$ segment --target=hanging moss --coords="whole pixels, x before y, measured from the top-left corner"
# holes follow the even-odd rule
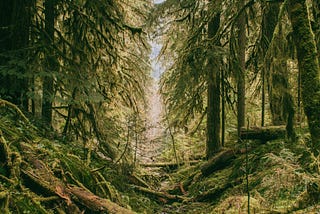
[[[289,9],[290,17],[293,29],[293,35],[297,50],[298,64],[301,75],[302,97],[303,104],[305,113],[307,117],[313,146],[314,153],[318,155],[320,150],[320,79],[320,71],[315,40],[314,36],[311,29],[309,17],[307,8],[305,0],[289,0]]]

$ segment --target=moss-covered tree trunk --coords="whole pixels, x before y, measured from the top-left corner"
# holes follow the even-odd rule
[[[314,19],[312,24],[312,28],[315,35],[317,48],[318,54],[318,60],[320,60],[320,1],[318,0],[313,0],[312,6],[312,10]]]
[[[279,7],[280,9],[279,3],[267,3],[263,12],[262,22],[262,26],[261,47],[261,52],[260,54],[261,60],[264,60],[266,54],[273,36],[274,31],[277,23],[278,21]],[[261,122],[261,126],[264,126],[265,108],[265,81],[268,70],[266,67],[263,67],[261,72],[262,84],[262,103]]]
[[[42,116],[45,122],[46,121],[50,126],[52,122],[52,105],[54,93],[53,77],[53,73],[55,70],[55,61],[54,54],[52,50],[53,49],[48,48],[45,54],[46,58],[46,62],[45,67],[47,74],[44,79],[43,82],[43,93]],[[45,5],[45,22],[46,40],[48,47],[52,47],[52,45],[54,41],[54,29],[55,15],[55,1],[57,0],[45,0],[44,7]]]
[[[314,35],[311,29],[310,21],[308,11],[305,0],[290,0],[288,7],[293,30],[293,34],[296,47],[297,50],[298,66],[301,73],[302,100],[304,108],[305,113],[307,117],[308,123],[313,145],[314,153],[318,155],[320,150],[320,72],[316,46]]]
[[[260,56],[262,61],[264,61],[264,59],[269,48],[270,43],[272,39],[274,30],[275,30],[278,20],[278,16],[280,8],[279,3],[267,3],[264,7],[261,26],[262,30],[261,43],[261,49]],[[266,68],[270,66],[264,66],[261,71],[262,84],[261,111],[261,126],[264,126],[265,108],[265,83],[266,75],[270,69]]]
[[[238,41],[237,60],[239,64],[238,67],[239,68],[237,78],[237,120],[238,136],[240,139],[241,126],[242,128],[245,124],[245,66],[246,68],[245,63],[246,39],[247,41],[246,34],[246,16],[244,12],[239,16],[238,24],[237,22],[238,30]],[[241,7],[245,6],[244,5],[244,1],[241,1],[240,6]]]
[[[207,134],[206,157],[208,158],[212,157],[215,153],[221,149],[220,134],[220,70],[219,66],[215,65],[214,59],[210,58],[208,60],[208,83],[207,118]],[[213,38],[216,34],[220,24],[220,14],[218,14],[208,23],[208,37]]]

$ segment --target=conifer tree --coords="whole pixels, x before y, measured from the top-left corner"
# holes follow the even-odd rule
[[[320,149],[320,77],[320,70],[315,39],[311,27],[307,6],[305,0],[290,0],[288,6],[290,19],[292,24],[294,41],[297,49],[298,66],[301,73],[302,100],[304,108],[304,111],[307,117],[313,148],[314,153],[318,156]]]

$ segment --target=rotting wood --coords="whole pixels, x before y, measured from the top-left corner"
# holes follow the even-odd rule
[[[27,170],[22,170],[23,174],[33,181],[35,183],[39,185],[44,192],[48,195],[57,195],[61,198],[65,200],[68,206],[72,206],[73,204],[72,200],[71,200],[71,196],[76,196],[72,198],[74,199],[91,210],[96,211],[106,211],[109,213],[130,214],[135,213],[130,210],[124,208],[115,203],[110,201],[109,199],[101,198],[95,195],[87,189],[73,185],[65,186],[60,180],[56,178],[52,178],[50,183],[45,175],[44,177],[37,174],[37,172],[31,172]],[[41,175],[44,173],[40,173]]]
[[[276,126],[260,127],[251,127],[248,129],[244,127],[241,129],[240,136],[241,139],[244,140],[248,139],[249,140],[255,140],[253,139],[261,140],[264,142],[277,139],[284,138],[286,137],[286,126],[284,125],[280,126]]]
[[[135,213],[130,210],[124,208],[113,202],[108,199],[102,198],[92,193],[79,182],[75,182],[82,187],[77,186],[73,185],[64,184],[61,180],[54,176],[54,173],[50,169],[43,161],[36,159],[28,149],[31,149],[21,143],[20,147],[25,148],[25,152],[30,152],[25,154],[29,164],[30,164],[28,168],[21,170],[23,177],[29,181],[28,183],[32,185],[30,188],[35,188],[39,191],[46,196],[53,196],[57,195],[59,198],[64,199],[69,208],[74,210],[75,206],[74,200],[88,208],[89,210],[98,211],[105,211],[108,213],[130,214]]]
[[[69,192],[74,196],[75,196],[75,200],[84,205],[90,209],[96,211],[106,211],[111,214],[134,214],[134,212],[125,208],[124,208],[113,202],[108,199],[102,198],[99,197],[85,189],[72,185],[68,185],[67,190]]]

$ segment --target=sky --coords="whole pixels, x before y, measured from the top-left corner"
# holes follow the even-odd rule
[[[161,49],[162,45],[154,41],[152,41],[151,44],[152,48],[151,59],[152,73],[151,75],[154,79],[159,80],[161,75],[162,74],[164,70],[161,66],[159,62],[157,62],[157,56],[158,56]],[[159,4],[164,2],[166,0],[154,0],[154,4]]]
[[[154,42],[152,42],[150,43],[152,47],[151,60],[152,71],[152,75],[151,75],[154,79],[159,80],[161,75],[162,74],[164,69],[161,67],[160,62],[157,61],[157,56],[158,56],[162,46],[161,44]]]
[[[165,1],[166,0],[154,0],[154,4],[159,4]]]

